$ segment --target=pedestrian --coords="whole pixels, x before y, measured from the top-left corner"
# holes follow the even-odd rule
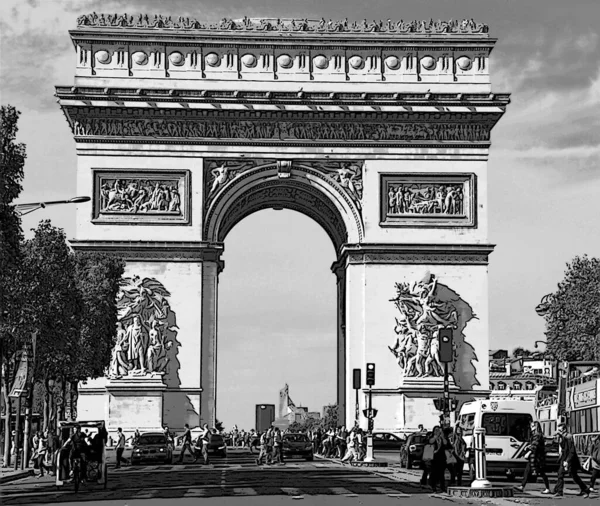
[[[140,438],[140,434],[141,436],[139,429],[136,429],[134,435],[133,439],[133,443],[135,446],[138,442]]]
[[[128,464],[128,460],[122,457],[124,452],[126,440],[121,427],[119,427],[117,435],[116,456],[116,464],[115,469],[119,469],[121,466],[121,462]]]
[[[446,467],[450,474],[450,481],[449,485],[453,487],[456,483],[457,476],[456,469],[457,460],[455,456],[454,448],[455,438],[454,430],[450,427],[448,427],[443,429],[443,433],[448,443],[448,447],[445,451],[446,457]],[[444,472],[445,475],[445,469]]]
[[[283,447],[283,440],[281,432],[279,428],[276,428],[274,432],[274,462],[277,463],[284,464]]]
[[[186,423],[184,426],[184,433],[181,437],[182,441],[182,447],[178,463],[183,463],[184,454],[187,449],[190,454],[193,458],[193,464],[197,461],[196,455],[192,447],[192,435],[188,424]]]
[[[37,478],[40,478],[44,476],[44,469],[49,473],[52,469],[50,467],[46,466],[45,461],[48,450],[48,432],[46,431],[39,436],[38,435],[37,441],[38,445],[36,449],[37,453],[37,465],[39,469],[40,473]]]
[[[267,444],[268,439],[267,430],[261,434],[260,439],[260,452],[258,457],[256,460],[256,465],[262,465],[264,459],[268,464],[270,457],[268,450],[268,442]]]
[[[546,464],[546,453],[545,440],[540,422],[531,422],[531,431],[529,441],[529,453],[528,460],[521,485],[515,488],[520,491],[523,492],[526,485],[532,473],[535,471],[536,475],[542,478],[546,489],[541,493],[547,495],[551,493],[549,481],[545,472]]]
[[[463,431],[461,426],[457,425],[454,432],[454,437],[453,446],[454,456],[456,460],[456,464],[454,466],[454,471],[455,481],[458,486],[462,486],[462,479],[467,449],[467,445],[463,437]]]
[[[432,431],[425,434],[426,435],[421,462],[422,475],[420,481],[421,487],[423,488],[427,485],[429,481],[429,477],[432,472],[432,464],[435,451],[435,442]]]
[[[201,452],[203,459],[204,464],[207,465],[209,464],[209,460],[208,449],[211,438],[211,432],[208,427],[208,424],[205,423],[202,428],[199,438],[201,445]]]
[[[346,453],[342,459],[342,463],[345,463],[347,461],[358,461],[358,454],[356,449],[357,443],[357,432],[353,429],[349,434],[347,438],[347,449]]]
[[[590,467],[591,475],[589,488],[591,492],[595,492],[595,484],[597,479],[600,474],[600,433],[595,438],[591,448]]]
[[[445,479],[445,472],[447,465],[447,460],[446,451],[451,449],[451,447],[447,440],[441,427],[437,426],[433,430],[432,444],[434,445],[434,453],[432,463],[430,478],[430,484],[434,493],[437,492],[438,486],[441,492],[446,492]]]
[[[564,492],[564,483],[565,475],[570,474],[571,477],[580,488],[579,496],[589,497],[589,490],[578,475],[581,466],[579,460],[574,443],[572,435],[568,431],[566,424],[561,424],[558,428],[558,433],[560,441],[560,454],[558,475],[556,484],[554,490],[554,496],[562,497]]]
[[[268,465],[272,465],[274,460],[275,455],[274,454],[274,439],[275,429],[272,425],[271,427],[267,432],[267,450],[269,458],[268,459]]]

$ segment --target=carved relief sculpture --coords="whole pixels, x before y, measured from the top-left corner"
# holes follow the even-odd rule
[[[476,359],[472,346],[466,342],[463,331],[467,323],[475,316],[470,305],[448,287],[439,283],[435,275],[427,273],[421,281],[411,283],[407,282],[396,283],[396,297],[391,300],[399,311],[394,330],[396,336],[394,345],[387,347],[396,359],[401,371],[402,377],[414,377],[419,378],[443,376],[443,367],[439,355],[439,330],[443,328],[452,328],[455,353],[455,360],[450,366],[450,371],[459,387],[468,389],[478,382],[475,377],[475,369],[472,362]]]
[[[195,19],[181,16],[174,20],[171,16],[156,15],[152,16],[140,14],[136,17],[126,15],[98,14],[94,13],[78,17],[77,22],[78,27],[92,27],[143,28],[197,30],[241,31],[317,32],[322,33],[361,33],[462,34],[484,34],[489,32],[488,25],[476,22],[472,19],[442,21],[426,20],[416,21],[366,20],[349,22],[348,19],[336,20],[280,19],[256,19],[245,17],[239,21],[226,18],[221,19],[219,23],[211,24],[203,23]]]
[[[167,367],[172,360],[171,356],[175,349],[174,343],[178,328],[171,324],[174,316],[168,301],[170,294],[160,282],[151,278],[141,278],[135,276],[131,278],[125,278],[117,299],[118,317],[116,340],[107,377],[113,380],[129,376],[160,377],[166,373]]]
[[[94,221],[125,222],[142,223],[147,222],[156,223],[161,221],[174,222],[187,222],[187,200],[189,189],[189,174],[180,171],[170,174],[163,172],[150,171],[142,172],[106,172],[96,171],[95,178],[95,188]]]
[[[474,175],[466,174],[398,174],[398,175],[381,175],[381,224],[391,226],[427,226],[431,227],[442,226],[475,226],[475,180]]]
[[[339,183],[360,208],[360,202],[362,198],[363,185],[362,178],[362,168],[363,162],[332,162],[330,163],[317,163],[313,166],[329,174],[329,176]]]

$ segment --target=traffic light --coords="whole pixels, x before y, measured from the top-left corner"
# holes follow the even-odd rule
[[[438,335],[439,341],[439,352],[440,362],[444,363],[448,363],[453,362],[453,347],[452,328],[441,328]]]
[[[458,400],[456,399],[450,399],[450,411],[456,411],[458,406]]]
[[[372,418],[368,420],[368,431],[371,432],[373,431],[374,427],[374,421]]]
[[[366,374],[366,385],[371,386],[375,385],[375,364],[373,363],[367,363],[366,368],[367,369]]]
[[[358,390],[362,389],[361,388],[361,369],[353,369],[353,389]]]
[[[444,410],[444,398],[435,398],[434,401],[434,405],[437,411],[442,411]]]

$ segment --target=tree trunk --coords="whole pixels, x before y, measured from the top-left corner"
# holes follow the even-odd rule
[[[26,400],[25,423],[24,431],[23,448],[23,460],[21,464],[21,468],[28,468],[29,465],[30,447],[31,446],[30,441],[32,416],[33,394],[33,385],[31,385],[29,389],[28,394]]]
[[[62,402],[60,403],[60,407],[59,420],[65,420],[65,409],[66,405],[67,383],[65,378],[63,378],[61,387],[62,389]]]
[[[2,394],[4,398],[5,407],[4,426],[4,431],[5,437],[4,444],[3,467],[9,467],[11,464],[11,445],[12,441],[11,420],[12,402],[9,396],[10,380],[11,376],[10,371],[10,361],[7,357],[4,366],[5,364],[5,372],[2,384]]]
[[[44,432],[49,430],[50,406],[50,392],[49,381],[47,377],[44,381],[44,397],[43,420],[43,428]]]

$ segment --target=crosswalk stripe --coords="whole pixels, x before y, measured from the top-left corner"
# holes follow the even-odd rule
[[[285,494],[293,496],[299,496],[303,495],[302,491],[300,489],[292,487],[282,487],[280,488]]]
[[[234,487],[233,490],[233,494],[236,495],[246,496],[250,495],[254,496],[259,494],[257,491],[250,487]]]
[[[385,487],[372,487],[373,489],[382,494],[384,494],[393,497],[404,497],[405,495],[406,494],[399,493],[397,490]]]
[[[351,492],[351,491],[345,488],[341,487],[330,487],[330,490],[334,493],[332,494],[336,495],[357,496],[358,495]]]
[[[188,491],[182,496],[188,498],[193,497],[206,497],[207,493],[208,492],[204,489],[188,489]]]

